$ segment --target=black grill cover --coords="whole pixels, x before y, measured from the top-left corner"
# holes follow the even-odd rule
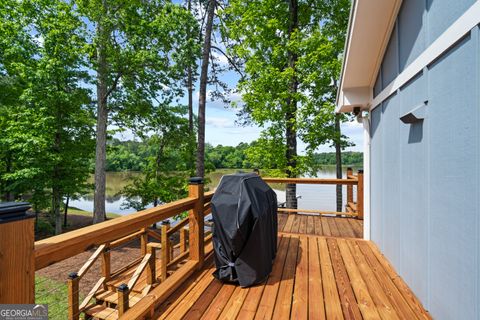
[[[211,202],[214,225],[213,236],[216,270],[213,275],[219,280],[231,282],[238,282],[243,288],[263,281],[270,274],[277,249],[277,204],[276,193],[255,173],[249,174],[236,174],[223,176]]]

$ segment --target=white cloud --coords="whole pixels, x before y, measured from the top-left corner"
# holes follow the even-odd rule
[[[233,120],[225,117],[206,117],[206,125],[209,125],[218,128],[234,128],[235,126]]]

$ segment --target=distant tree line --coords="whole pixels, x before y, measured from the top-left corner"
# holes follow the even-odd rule
[[[155,150],[151,148],[148,144],[142,141],[123,141],[116,139],[112,139],[108,144],[107,163],[106,170],[115,172],[122,171],[144,171],[148,166],[148,159],[155,155]],[[205,147],[205,164],[207,171],[226,168],[237,169],[242,169],[265,168],[263,163],[256,162],[256,157],[251,155],[251,151],[256,148],[258,141],[254,141],[250,143],[241,143],[236,146],[212,145],[207,143]],[[326,152],[324,153],[315,153],[313,156],[317,169],[323,165],[336,165],[336,156],[335,152]],[[342,152],[342,165],[361,165],[363,162],[363,152]],[[178,154],[177,160],[181,160],[181,154]],[[268,167],[268,169],[278,169],[273,167]],[[173,155],[172,159],[172,163],[175,158]]]
[[[342,165],[359,165],[363,164],[363,152],[342,152]],[[326,153],[316,153],[314,156],[315,162],[320,165],[336,165],[336,154],[333,152]]]

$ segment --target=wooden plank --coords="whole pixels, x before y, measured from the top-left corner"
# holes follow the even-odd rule
[[[162,283],[155,288],[134,306],[123,315],[120,319],[124,320],[141,318],[150,312],[153,308],[161,303],[182,284],[184,280],[188,278],[195,270],[199,263],[195,261],[187,261],[184,265],[179,268],[175,273]]]
[[[298,233],[305,234],[307,229],[307,218],[309,218],[305,215],[298,215],[297,218],[298,219],[300,220],[299,227]]]
[[[307,215],[307,223],[306,234],[315,234],[315,229],[314,216],[309,215],[308,217]]]
[[[333,217],[326,217],[324,221],[326,220],[330,228],[331,234],[331,236],[335,237],[339,237],[341,236],[340,231],[339,231],[335,221]]]
[[[300,220],[299,215],[295,214],[293,216],[294,218],[291,230],[292,233],[298,233],[299,231],[300,224]]]
[[[135,286],[140,276],[145,269],[147,265],[152,257],[152,255],[150,254],[146,254],[141,262],[136,269],[132,277],[128,283],[128,288],[130,288],[132,290]]]
[[[279,243],[279,247],[275,261],[273,266],[272,271],[268,279],[266,284],[255,315],[255,319],[272,319],[273,310],[277,296],[280,283],[285,263],[289,245],[291,237],[281,236]]]
[[[142,232],[144,231],[140,230],[138,231],[126,236],[111,242],[109,247],[112,249],[116,247],[120,246],[133,240],[137,238],[144,233]]]
[[[320,263],[322,276],[322,280],[325,303],[325,311],[327,319],[344,319],[343,315],[342,308],[337,288],[332,265],[326,240],[327,239],[321,238],[317,238],[318,242],[319,249],[320,255]]]
[[[308,287],[308,305],[309,319],[325,319],[325,309],[322,285],[323,282],[321,274],[319,255],[319,250],[317,240],[317,238],[313,237],[309,237],[308,240]]]
[[[323,233],[324,236],[332,236],[332,235],[328,221],[329,218],[325,217],[321,217]]]
[[[294,285],[295,272],[300,240],[299,238],[291,237],[289,243],[287,255],[278,292],[278,295],[275,304],[273,315],[273,319],[285,319],[289,318],[292,304],[292,297]]]
[[[316,216],[315,218],[314,216],[314,221],[315,235],[324,235],[323,231],[322,222],[322,217],[320,216]]]
[[[357,237],[352,227],[349,223],[348,220],[352,220],[348,218],[336,218],[336,223],[340,230],[341,234],[342,237],[347,238],[355,238]]]
[[[85,263],[80,269],[78,273],[78,277],[81,279],[91,267],[102,253],[105,249],[105,245],[100,245],[92,255]]]
[[[195,272],[192,276],[187,279],[181,286],[160,305],[157,311],[159,319],[166,319],[171,311],[175,309],[188,294],[197,284],[202,278],[206,276],[211,276],[207,273],[211,270],[209,269],[204,269]]]
[[[200,297],[214,279],[214,277],[210,274],[214,271],[214,267],[207,270],[207,271],[194,287],[189,291],[187,295],[180,300],[181,301],[177,308],[174,308],[171,313],[167,314],[169,315],[163,318],[167,319],[182,319],[183,317]]]
[[[328,211],[317,210],[305,209],[299,209],[281,208],[277,208],[278,212],[293,213],[315,214],[320,215],[326,215],[347,216],[352,216],[356,217],[358,215],[355,213],[346,212]]]
[[[348,222],[351,226],[354,232],[356,237],[362,239],[363,237],[363,220],[353,219],[347,219]]]
[[[236,319],[239,312],[241,308],[250,289],[248,288],[244,288],[237,286],[218,319],[227,320],[232,320]]]
[[[353,291],[351,285],[343,260],[338,247],[336,239],[329,238],[331,239],[327,239],[327,243],[329,250],[331,259],[340,299],[344,317],[346,319],[363,319],[359,308]]]
[[[309,295],[309,279],[308,275],[309,271],[309,251],[308,238],[304,236],[300,238],[300,242],[297,257],[297,262],[293,295],[293,299],[291,313],[291,319],[308,319]]]
[[[284,228],[288,218],[288,214],[283,214],[279,213],[277,216],[278,222],[278,231],[282,231]]]
[[[209,286],[204,292],[201,296],[190,309],[183,319],[184,320],[197,320],[201,317],[212,302],[222,287],[223,285],[219,280],[214,279]],[[241,319],[243,318],[238,318]]]
[[[177,232],[185,226],[188,225],[189,220],[188,217],[179,222],[174,226],[168,230],[167,234],[170,236]]]
[[[367,285],[370,294],[375,304],[382,319],[400,319],[393,306],[383,290],[381,286],[375,276],[372,270],[367,263],[360,249],[357,244],[353,241],[346,241],[349,247],[356,264],[357,264],[363,279]]]
[[[260,284],[250,288],[249,292],[237,317],[237,319],[250,320],[254,319],[260,300],[264,291],[265,284]]]
[[[0,223],[0,304],[33,304],[35,301],[35,292],[34,288],[35,276],[35,272],[33,256],[34,226],[34,218],[27,218],[27,219],[9,222]]]
[[[104,283],[106,279],[105,277],[101,277],[87,295],[79,307],[79,311],[82,312],[89,303],[89,301],[93,298],[96,293]]]
[[[363,170],[359,170],[358,173],[357,177],[358,181],[357,192],[357,211],[356,209],[359,218],[363,220],[364,212],[364,179]]]
[[[196,198],[185,198],[180,200],[138,212],[72,231],[56,236],[35,242],[35,269],[37,270],[81,253],[95,246],[118,239],[157,222],[171,217],[184,211],[191,209],[196,202]]]
[[[357,302],[364,319],[370,319],[381,320],[380,316],[370,295],[368,291],[368,288],[365,282],[361,276],[360,272],[352,256],[349,248],[346,243],[347,240],[343,239],[338,239],[337,241],[339,249],[346,267],[347,272],[349,276],[351,285],[356,297]]]
[[[428,318],[430,316],[424,317],[425,311],[419,302],[417,298],[409,293],[409,294],[402,295],[402,290],[395,285],[394,279],[398,279],[403,282],[397,274],[393,279],[389,274],[389,273],[376,256],[367,242],[359,242],[358,244],[368,263],[379,280],[388,296],[390,297],[392,302],[395,306],[400,316],[404,318],[414,319],[415,317],[418,319]],[[407,293],[411,290],[403,291]]]
[[[348,202],[348,206],[354,211],[357,211],[357,204],[353,202]]]
[[[425,310],[420,302],[412,291],[398,275],[393,267],[388,261],[380,252],[373,242],[369,241],[366,243],[368,244],[380,263],[384,268],[387,273],[392,280],[400,291],[404,297],[418,314],[421,314],[423,319],[431,319],[431,317],[427,311]]]
[[[287,232],[291,232],[294,220],[295,220],[295,215],[293,214],[288,214],[288,216],[284,229],[281,231]]]
[[[265,182],[270,183],[277,183],[300,184],[311,184],[332,185],[357,185],[357,180],[351,179],[341,179],[319,178],[262,178]]]
[[[93,318],[97,319],[112,320],[117,320],[118,318],[118,311],[114,309],[110,308],[101,305],[97,305],[92,307],[84,312]]]
[[[231,284],[224,284],[220,290],[215,298],[200,319],[210,320],[211,319],[217,319],[222,312],[228,301],[235,290],[236,286]]]
[[[189,249],[190,259],[199,262],[198,267],[202,267],[204,259],[205,254],[204,249],[204,215],[203,211],[204,207],[204,187],[203,183],[195,184],[197,183],[190,183],[188,187],[189,197],[196,199],[194,206],[189,212]]]

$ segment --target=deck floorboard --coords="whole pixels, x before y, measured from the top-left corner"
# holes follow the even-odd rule
[[[351,238],[337,238],[330,236],[317,235],[317,225],[314,221],[314,235],[287,233],[279,233],[278,251],[271,275],[264,283],[248,288],[243,288],[230,284],[224,284],[213,278],[211,260],[205,265],[204,269],[196,274],[196,279],[187,281],[187,285],[181,286],[168,300],[168,307],[164,304],[157,308],[157,318],[180,319],[378,319],[402,319],[406,316],[410,319],[431,319],[410,290],[375,246],[367,241]],[[294,225],[293,217],[284,217],[285,224]],[[347,225],[342,222],[337,230],[339,233]],[[303,221],[299,220],[295,225],[301,226]],[[327,221],[320,221],[321,225],[331,223]],[[310,224],[310,217],[305,217],[305,221]],[[305,230],[312,232],[312,227]]]

